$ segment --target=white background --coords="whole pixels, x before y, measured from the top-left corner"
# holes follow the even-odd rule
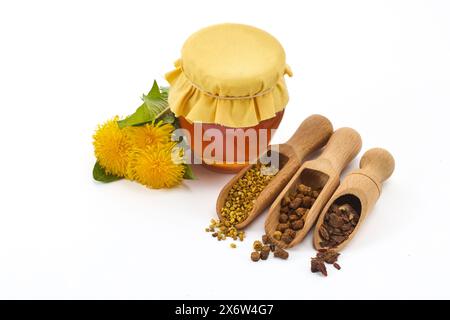
[[[0,298],[233,298],[278,299],[355,298],[450,298],[448,264],[450,260],[449,164],[450,50],[450,2],[442,1],[190,1],[0,1],[0,8],[0,155],[1,180],[0,231]],[[285,142],[304,118],[313,113],[326,114],[336,127],[352,126],[363,136],[363,151],[376,146],[387,148],[396,157],[397,167],[373,213],[340,260],[343,269],[339,272],[331,268],[329,278],[309,273],[309,258],[314,255],[310,237],[292,251],[289,261],[271,260],[264,263],[252,264],[249,258],[252,241],[262,235],[264,215],[248,229],[248,239],[233,251],[228,244],[215,241],[203,230],[215,213],[215,198],[230,176],[212,173],[200,167],[194,169],[199,179],[172,190],[151,190],[127,180],[105,185],[94,182],[91,176],[94,159],[91,138],[97,124],[115,115],[128,115],[140,104],[140,94],[148,91],[154,78],[163,82],[163,74],[171,69],[185,39],[199,28],[219,22],[239,22],[254,25],[270,32],[283,44],[295,76],[287,80],[291,99],[274,142]],[[361,153],[350,167],[357,166]]]

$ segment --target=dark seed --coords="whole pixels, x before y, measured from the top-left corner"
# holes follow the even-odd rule
[[[322,239],[327,240],[329,240],[329,234],[325,227],[322,225],[319,230],[319,233],[322,238]]]
[[[335,236],[331,236],[331,239],[337,243],[340,244],[346,240],[346,237],[344,236],[337,235]]]
[[[293,241],[293,239],[290,235],[286,234],[283,234],[281,238],[281,239],[284,243],[289,244]]]
[[[280,212],[282,214],[288,214],[290,210],[288,206],[284,206],[286,207],[281,207]]]
[[[270,247],[268,246],[263,246],[262,250],[261,248],[260,256],[261,260],[267,260],[269,256],[270,252]]]
[[[255,251],[256,252],[252,252],[251,255],[251,260],[254,262],[258,262],[260,259],[260,253]]]
[[[279,223],[276,230],[282,232],[283,232],[289,228],[289,224],[285,223],[281,223],[280,225]]]
[[[302,199],[300,198],[295,198],[289,205],[290,208],[295,210],[296,209],[302,204]]]
[[[263,235],[262,238],[263,245],[264,243],[265,245],[270,244],[271,240],[270,242],[270,239],[268,235]]]
[[[285,223],[287,222],[289,218],[287,214],[284,213],[280,215],[279,220],[280,223]]]
[[[275,257],[280,258],[285,260],[288,259],[289,255],[290,254],[286,251],[282,249],[277,247],[275,250],[274,255]]]
[[[304,221],[303,219],[301,220],[296,221],[291,224],[292,229],[297,231],[303,229],[304,225]]]
[[[343,219],[336,214],[334,213],[333,212],[330,216],[330,220],[329,221],[330,225],[334,227],[334,228],[338,228],[342,226],[344,223]]]
[[[298,216],[302,216],[306,214],[306,209],[304,208],[297,208],[295,212]]]
[[[332,264],[336,263],[340,255],[340,254],[332,250],[328,250],[324,252],[320,252],[317,254],[317,258],[321,259],[328,264]]]

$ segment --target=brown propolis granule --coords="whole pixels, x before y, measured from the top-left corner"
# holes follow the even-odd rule
[[[338,246],[346,240],[347,240],[359,222],[360,214],[349,204],[340,205],[334,204],[331,205],[326,214],[322,225],[319,230],[319,234],[321,239],[320,245],[325,248],[334,248]]]
[[[340,253],[336,252],[337,251],[322,249],[324,250],[319,250],[316,257],[322,260],[328,264],[332,264],[336,263],[340,255]]]
[[[267,246],[263,246],[260,253],[261,260],[267,260],[269,256],[271,251],[269,246],[265,245]]]
[[[263,235],[262,238],[262,242],[258,240],[254,242],[253,247],[255,251],[251,253],[251,258],[253,261],[266,260],[269,258],[271,252],[273,252],[275,257],[277,257],[283,259],[287,259],[289,255],[289,253],[273,244],[270,239],[267,235]],[[259,259],[255,260],[257,258],[256,253],[260,254],[259,255]]]
[[[319,272],[324,276],[326,277],[328,275],[326,267],[324,261],[320,259],[316,258],[312,258],[311,261],[311,272],[314,273],[319,273]]]
[[[340,255],[339,253],[333,250],[322,249],[324,250],[319,250],[319,251],[316,255],[316,257],[311,259],[311,272],[316,273],[320,273],[326,277],[328,274],[327,269],[325,264],[329,264],[334,266],[337,270],[341,270],[341,268],[337,261]]]
[[[260,259],[260,253],[255,251],[256,252],[252,252],[251,255],[251,260],[254,262],[258,262]]]
[[[274,256],[275,257],[280,258],[284,260],[288,259],[289,255],[289,253],[283,249],[278,247],[275,249]]]

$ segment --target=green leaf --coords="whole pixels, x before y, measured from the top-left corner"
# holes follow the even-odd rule
[[[180,127],[179,120],[174,114],[175,119],[173,123],[171,124],[173,125],[175,129],[179,129]]]
[[[169,110],[168,103],[168,88],[164,87],[160,89],[156,81],[154,81],[153,85],[149,93],[143,96],[142,98],[144,102],[134,113],[123,120],[118,121],[119,128],[123,128],[129,126],[133,126],[140,125],[151,122],[157,119],[163,115]]]
[[[122,179],[122,178],[117,176],[106,173],[103,167],[101,167],[97,160],[97,162],[95,164],[93,171],[93,178],[97,181],[107,183],[115,181]]]
[[[184,164],[185,168],[185,172],[183,178],[183,179],[192,180],[193,180],[197,179],[192,169],[191,165],[187,164]]]
[[[150,115],[147,108],[145,104],[142,104],[141,106],[136,109],[135,113],[134,113],[128,117],[122,120],[118,121],[118,125],[121,129],[125,127],[138,125],[143,124],[144,124],[150,121]]]
[[[167,100],[168,92],[169,91],[165,90],[163,95],[156,81],[154,81],[152,88],[148,94],[143,96],[143,100],[147,107],[153,120],[157,119],[161,115],[168,109],[168,102]]]
[[[167,100],[168,98],[169,91],[169,87],[160,87],[161,95],[163,98]]]
[[[175,116],[172,112],[168,112],[159,117],[159,120],[163,121],[163,123],[174,124],[176,119]]]

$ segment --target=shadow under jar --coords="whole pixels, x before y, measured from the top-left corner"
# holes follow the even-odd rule
[[[193,155],[209,168],[221,172],[236,172],[266,152],[273,134],[273,130],[278,128],[284,113],[284,109],[289,100],[284,75],[293,75],[286,63],[284,48],[276,39],[265,31],[250,26],[238,24],[219,24],[202,29],[190,36],[183,46],[180,59],[176,61],[174,70],[166,74],[166,79],[170,83],[169,100],[169,107],[179,119],[180,125],[188,136],[187,140]]]

